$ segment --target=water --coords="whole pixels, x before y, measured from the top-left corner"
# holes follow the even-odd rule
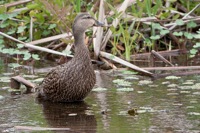
[[[0,88],[0,94],[3,98],[0,97],[0,115],[1,113],[0,122],[0,132],[30,132],[30,130],[26,130],[19,126],[27,127],[36,130],[32,132],[45,132],[50,133],[59,132],[67,132],[72,133],[76,132],[95,133],[104,133],[102,132],[115,133],[200,133],[200,75],[187,76],[178,78],[176,77],[171,77],[172,79],[160,78],[162,79],[152,80],[147,77],[136,76],[126,71],[123,70],[119,71],[96,71],[97,79],[96,90],[91,92],[84,102],[80,103],[67,104],[61,103],[40,102],[35,99],[35,94],[27,94],[11,96],[8,88],[9,84],[7,80],[1,81]],[[28,71],[20,70],[31,80],[37,79],[43,75],[46,69],[38,69],[33,70],[37,73],[35,77]],[[0,69],[2,78],[10,77],[14,75],[13,70],[5,66]],[[51,128],[56,128],[53,132]]]

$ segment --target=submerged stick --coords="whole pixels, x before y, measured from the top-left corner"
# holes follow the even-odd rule
[[[100,54],[103,58],[104,57],[108,59],[110,59],[116,62],[126,66],[133,69],[134,70],[138,72],[143,73],[149,76],[153,77],[153,73],[150,72],[138,67],[139,66],[136,66],[124,60],[109,53],[108,53],[101,51],[100,50]]]

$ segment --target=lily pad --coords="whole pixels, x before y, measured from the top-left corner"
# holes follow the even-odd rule
[[[131,86],[132,83],[128,81],[126,81],[122,79],[117,79],[112,81],[114,82],[112,83],[115,83],[120,86]]]
[[[137,91],[139,95],[140,94],[146,93],[146,91]]]
[[[189,94],[191,92],[189,91],[180,91],[181,94]]]
[[[93,88],[92,91],[100,92],[101,91],[107,91],[107,88],[103,88],[99,87],[97,88]]]
[[[200,92],[194,92],[193,95],[200,95]]]
[[[182,84],[187,85],[193,85],[194,83],[195,82],[187,81],[186,82]]]
[[[169,76],[165,77],[165,79],[180,79],[182,77],[174,76]]]
[[[140,78],[137,77],[131,76],[128,76],[124,77],[125,79],[132,80],[138,80]]]
[[[170,82],[168,81],[164,82],[162,82],[163,85],[170,84]]]
[[[139,81],[138,85],[146,85],[154,83],[153,82],[149,80],[142,80],[140,81]]]
[[[154,88],[158,87],[158,85],[148,85],[149,87]]]
[[[134,89],[132,88],[117,88],[117,91],[123,92],[127,92],[134,91]]]
[[[190,112],[187,114],[192,115],[200,116],[200,113],[198,112]]]
[[[166,87],[173,88],[174,88],[178,86],[177,84],[170,84]]]
[[[127,74],[131,75],[135,74],[134,75],[138,73],[138,72],[127,70],[122,71],[123,74]]]
[[[177,87],[183,90],[190,89],[192,89],[192,86],[179,86]]]

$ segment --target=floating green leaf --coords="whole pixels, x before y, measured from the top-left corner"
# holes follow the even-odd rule
[[[52,29],[56,27],[58,25],[54,24],[50,24],[48,28],[48,29]]]
[[[9,63],[8,66],[12,68],[22,67],[21,66],[21,65],[17,63]]]
[[[18,27],[17,33],[21,33],[25,31],[24,30],[28,27],[24,26],[19,26],[21,27]]]
[[[161,30],[160,33],[161,35],[165,35],[169,33],[169,30]]]
[[[196,49],[191,49],[190,52],[190,54],[194,55],[199,51]]]
[[[10,25],[8,24],[10,23],[2,23],[0,26],[0,28],[4,28]]]
[[[200,48],[200,43],[198,42],[192,47],[195,48]]]
[[[183,34],[183,32],[174,32],[173,35],[178,36],[182,36]]]
[[[192,39],[193,38],[193,34],[186,32],[185,31],[184,36],[188,39]]]
[[[23,37],[18,37],[18,40],[22,41],[27,39],[27,37],[25,36]]]
[[[160,38],[160,36],[158,35],[154,35],[156,36],[151,36],[150,39],[155,40],[161,39]]]
[[[29,53],[25,53],[27,54],[24,54],[23,60],[27,60],[31,58],[31,54]]]
[[[40,60],[39,55],[37,54],[32,54],[32,58],[36,60]]]
[[[17,44],[17,46],[19,49],[24,47],[24,45],[22,44]]]
[[[197,24],[193,21],[189,21],[191,22],[187,23],[187,27],[189,28],[193,28],[197,27]]]
[[[13,28],[11,29],[6,33],[9,35],[13,34],[17,31],[15,30],[17,29]]]
[[[66,49],[61,52],[67,55],[70,55],[72,52],[68,50],[66,50]]]
[[[7,14],[0,14],[0,20],[5,21],[7,18],[8,20],[9,15]]]
[[[180,26],[184,25],[184,21],[180,19],[177,19],[175,22],[176,24]]]
[[[156,23],[152,23],[152,28],[155,29],[159,29],[159,30],[163,29],[160,24]]]
[[[193,37],[196,39],[200,39],[200,34],[193,34]]]
[[[127,70],[123,70],[122,73],[125,74],[134,75],[138,73],[138,72]]]

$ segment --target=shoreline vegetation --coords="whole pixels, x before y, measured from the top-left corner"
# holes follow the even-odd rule
[[[88,31],[85,41],[92,54],[92,59],[98,61],[100,60],[113,69],[117,68],[116,63],[132,69],[143,75],[154,77],[156,75],[149,71],[161,70],[164,71],[185,69],[190,70],[194,69],[199,70],[200,66],[176,66],[175,62],[172,62],[169,57],[174,56],[178,56],[182,54],[188,55],[188,60],[191,60],[198,56],[198,50],[200,46],[200,12],[199,10],[200,4],[197,0],[193,2],[181,0],[166,1],[158,0],[123,0],[114,1],[110,0],[81,1],[79,0],[75,1],[69,0],[68,2],[61,0],[54,1],[46,0],[21,0],[8,2],[8,0],[3,0],[0,4],[0,53],[7,54],[17,58],[15,62],[33,60],[41,60],[41,55],[38,51],[48,52],[44,56],[57,55],[55,58],[62,58],[59,56],[64,56],[73,57],[73,38],[71,30],[71,25],[77,13],[86,11],[90,13],[100,21],[105,23],[106,27],[94,28]],[[141,68],[132,63],[139,60],[148,62],[149,67]],[[154,64],[155,60],[163,61],[167,67],[155,67]],[[200,71],[194,73],[185,72],[188,74],[198,74]]]

